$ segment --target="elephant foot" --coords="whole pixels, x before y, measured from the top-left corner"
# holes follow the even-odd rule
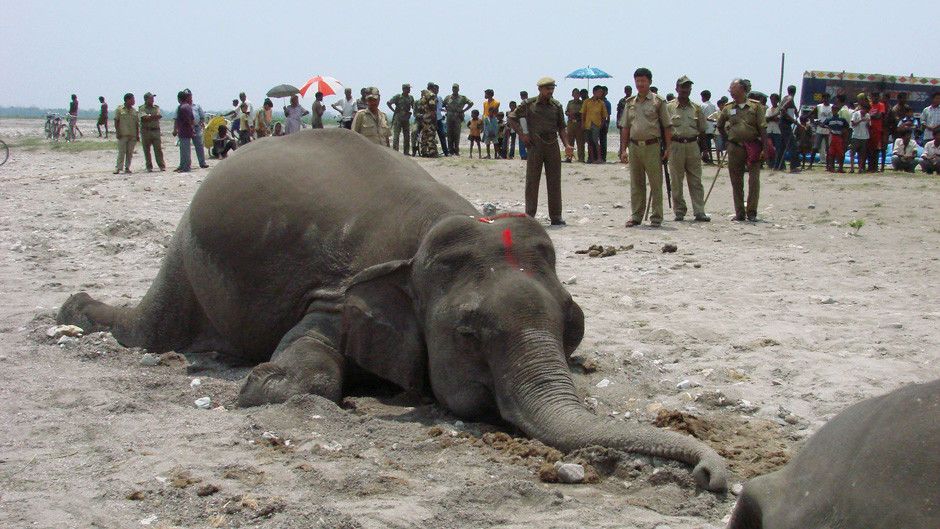
[[[294,395],[315,394],[336,402],[341,399],[344,361],[338,354],[323,349],[313,350],[304,347],[306,340],[302,339],[296,342],[289,352],[294,354],[281,354],[274,361],[260,364],[251,371],[240,391],[238,401],[240,407],[247,407],[284,402]]]
[[[104,304],[91,298],[86,292],[82,292],[71,295],[61,307],[55,320],[60,324],[75,325],[81,328],[87,333],[106,329],[106,326],[99,322],[95,321],[89,313],[89,308],[99,306]]]
[[[239,407],[247,407],[284,402],[291,396],[300,392],[289,387],[287,373],[284,368],[269,362],[265,362],[252,369],[240,391],[238,401]]]

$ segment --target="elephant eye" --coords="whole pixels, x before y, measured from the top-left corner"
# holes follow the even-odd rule
[[[433,259],[433,265],[453,269],[457,269],[464,265],[468,261],[470,257],[467,252],[459,251],[453,251],[440,254]]]

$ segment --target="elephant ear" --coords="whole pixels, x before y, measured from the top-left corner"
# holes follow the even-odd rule
[[[366,371],[408,390],[423,392],[426,386],[427,370],[427,359],[422,333],[415,311],[415,307],[409,284],[411,260],[388,262],[368,268],[355,276],[346,289],[343,307],[343,330],[341,344],[343,354]]]

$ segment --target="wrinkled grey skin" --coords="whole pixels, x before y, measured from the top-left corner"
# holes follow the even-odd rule
[[[940,529],[940,380],[924,384],[907,386],[885,395],[860,402],[840,413],[809,439],[797,457],[779,471],[746,482],[728,529]]]
[[[468,418],[502,417],[530,435],[564,451],[590,445],[601,445],[683,461],[693,466],[698,483],[709,490],[725,490],[727,471],[723,460],[708,446],[678,433],[598,418],[585,409],[576,393],[566,361],[583,338],[583,312],[556,278],[554,248],[542,225],[524,215],[481,222],[474,207],[408,159],[344,129],[326,129],[254,141],[212,170],[181,220],[159,274],[141,303],[130,310],[108,306],[82,293],[71,296],[60,311],[59,320],[89,329],[109,329],[122,344],[156,351],[216,348],[255,366],[238,397],[242,406],[281,402],[296,394],[315,393],[338,401],[359,369],[407,389],[428,392],[455,414]],[[508,251],[504,242],[507,230],[513,242]]]

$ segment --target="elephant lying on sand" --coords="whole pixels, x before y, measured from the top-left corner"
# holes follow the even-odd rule
[[[306,131],[251,143],[230,159],[219,163],[197,191],[172,240],[158,276],[138,307],[126,309],[109,306],[80,293],[68,298],[57,319],[89,329],[109,329],[122,344],[157,351],[195,349],[206,343],[255,366],[240,392],[239,403],[245,406],[284,401],[294,394],[315,393],[338,401],[352,372],[362,370],[410,390],[427,391],[456,415],[469,418],[499,415],[529,435],[565,451],[598,444],[682,461],[694,466],[694,474],[702,488],[725,490],[727,473],[723,459],[709,447],[687,435],[598,418],[581,405],[565,361],[583,337],[583,313],[556,277],[553,244],[540,223],[519,213],[481,220],[475,207],[406,158],[344,129]]]
[[[728,529],[940,529],[940,380],[924,384],[907,386],[888,394],[858,403],[840,413],[809,439],[797,457],[781,470],[746,482]]]

